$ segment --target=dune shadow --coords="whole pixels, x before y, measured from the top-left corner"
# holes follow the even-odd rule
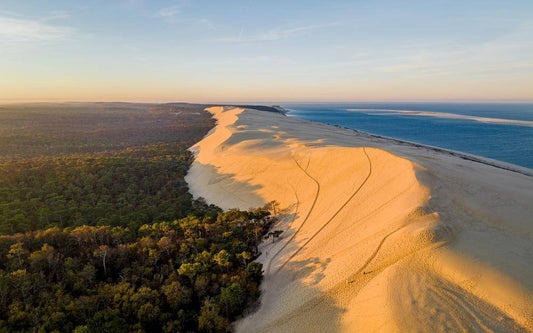
[[[282,137],[275,131],[265,132],[259,128],[257,129],[242,129],[237,132],[233,133],[231,137],[224,141],[223,145],[232,145],[246,143],[248,149],[251,149],[251,151],[256,151],[260,152],[264,149],[270,149],[284,146],[284,142],[282,140],[278,140]]]
[[[196,197],[203,197],[209,202],[214,203],[225,210],[233,208],[246,209],[262,207],[268,202],[264,199],[255,193],[262,187],[259,185],[251,185],[250,179],[240,180],[236,180],[236,174],[230,173],[222,173],[215,165],[199,163],[197,161],[192,164],[186,177],[191,193]]]

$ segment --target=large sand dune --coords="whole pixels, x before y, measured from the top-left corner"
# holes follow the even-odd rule
[[[261,303],[257,310],[236,324],[239,332],[400,332],[479,331],[516,332],[533,330],[533,177],[478,163],[440,152],[324,125],[302,121],[278,114],[247,109],[214,107],[209,110],[219,122],[212,132],[192,148],[197,157],[187,177],[192,193],[224,208],[247,208],[260,206],[272,200],[279,201],[283,217],[275,229],[284,230],[280,240],[264,242],[259,260],[264,264],[265,278]]]

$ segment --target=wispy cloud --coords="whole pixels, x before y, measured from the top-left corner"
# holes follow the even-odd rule
[[[190,6],[192,2],[192,0],[175,0],[177,1],[173,1],[173,4],[159,9],[153,16],[157,18],[161,18],[170,20],[174,19],[182,14],[183,14],[183,10]]]
[[[153,13],[152,18],[159,19],[166,23],[173,24],[190,24],[200,26],[212,30],[216,30],[215,24],[211,21],[207,19],[203,18],[195,18],[184,14],[184,10],[191,2],[187,0],[182,0],[171,6],[162,8],[160,8],[154,15]]]
[[[43,42],[63,40],[67,39],[75,33],[75,29],[69,27],[52,25],[40,20],[34,20],[17,18],[3,17],[0,16],[0,43],[5,44],[20,43]]]
[[[169,18],[174,17],[180,13],[181,11],[178,5],[174,5],[176,6],[173,6],[162,8],[155,14],[156,17],[165,18]]]
[[[66,11],[51,11],[49,15],[43,18],[42,21],[46,21],[59,20],[66,19],[70,17],[70,13]]]
[[[311,31],[334,26],[341,24],[338,22],[331,22],[333,23],[318,24],[301,26],[297,27],[283,28],[277,28],[269,30],[259,34],[245,36],[242,28],[238,37],[220,38],[216,41],[227,43],[247,43],[252,42],[273,41],[291,38],[292,37],[305,34]]]

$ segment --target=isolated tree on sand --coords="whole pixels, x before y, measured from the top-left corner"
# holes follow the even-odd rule
[[[272,238],[272,243],[274,243],[275,239],[280,237],[280,235],[284,232],[281,230],[275,230],[270,232],[266,235],[265,239]]]

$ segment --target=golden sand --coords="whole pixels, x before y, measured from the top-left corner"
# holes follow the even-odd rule
[[[258,310],[237,322],[237,332],[353,332],[532,331],[533,324],[533,178],[434,151],[325,125],[303,121],[269,112],[227,107],[213,107],[208,109],[218,121],[217,126],[200,142],[192,148],[196,158],[187,177],[192,193],[224,208],[247,208],[261,206],[272,200],[279,202],[282,210],[281,221],[274,229],[284,231],[279,240],[264,242],[260,258],[265,270],[261,302]]]

